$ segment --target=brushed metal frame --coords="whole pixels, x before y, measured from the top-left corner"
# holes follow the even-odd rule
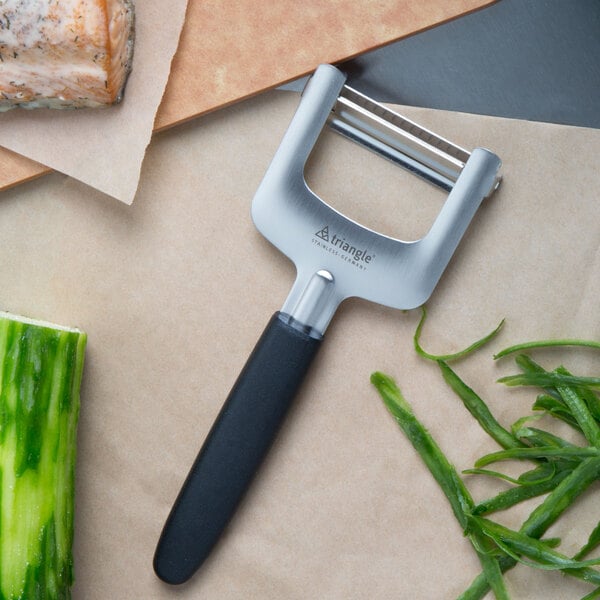
[[[333,66],[321,64],[307,83],[297,110],[253,199],[252,217],[256,227],[265,237],[294,262],[297,270],[296,280],[281,310],[290,322],[319,338],[323,335],[340,302],[349,297],[359,297],[394,308],[409,309],[420,306],[429,298],[480,204],[497,189],[500,183],[500,159],[489,150],[477,148],[469,152],[346,86],[344,74]],[[353,221],[331,207],[309,188],[304,177],[305,164],[322,130],[326,125],[449,192],[447,199],[426,235],[419,240],[407,242],[375,232]]]

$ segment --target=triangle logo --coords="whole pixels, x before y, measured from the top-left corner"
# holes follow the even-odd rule
[[[326,226],[317,232],[315,233],[316,237],[317,237],[324,240],[324,241],[329,242],[329,229],[327,225]]]

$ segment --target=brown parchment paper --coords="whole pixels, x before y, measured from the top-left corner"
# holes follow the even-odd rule
[[[455,0],[451,3],[440,0],[385,0],[357,3],[350,0],[303,0],[280,0],[276,3],[260,3],[253,0],[205,0],[189,3],[179,45],[174,58],[165,94],[157,111],[154,128],[160,130],[311,72],[321,62],[336,62],[436,25],[491,4],[495,0]],[[94,160],[69,165],[68,174],[130,203],[143,155],[138,151],[145,146],[149,129],[144,129],[137,142],[138,152],[129,155],[130,135],[124,145],[121,134],[116,138],[106,136],[103,142],[93,135],[96,154],[108,154],[102,160],[114,160],[116,167],[105,172]],[[0,147],[0,191],[50,172],[49,166],[60,169],[55,157],[55,148],[36,124],[36,137],[24,139],[21,135],[17,148],[4,141],[13,139],[8,132],[0,142],[25,154],[18,155]],[[153,8],[152,25],[157,32],[176,27],[170,6],[166,14],[160,6]],[[172,54],[165,53],[160,40],[152,58],[166,65]],[[154,70],[144,70],[145,86],[164,86],[163,79],[155,80]],[[137,103],[128,90],[127,103]],[[121,150],[113,155],[113,146],[120,143]],[[97,178],[96,167],[101,176],[101,185],[95,185]],[[45,163],[31,161],[35,157]]]
[[[144,164],[138,199],[132,207],[115,202],[58,173],[4,193],[0,198],[0,238],[2,242],[0,306],[6,310],[85,328],[89,338],[82,394],[77,471],[74,598],[83,600],[184,599],[454,599],[479,571],[478,563],[438,488],[368,383],[372,370],[384,370],[395,377],[417,413],[459,469],[469,468],[475,458],[497,448],[444,385],[435,365],[416,357],[411,342],[420,311],[400,312],[354,299],[345,303],[334,318],[310,375],[252,488],[214,552],[194,579],[178,589],[162,584],[152,572],[152,555],[166,516],[207,431],[270,315],[282,305],[295,276],[293,266],[254,230],[249,214],[251,199],[297,104],[297,94],[270,92],[154,137]],[[432,352],[454,352],[493,328],[503,317],[508,320],[496,343],[454,367],[485,399],[505,426],[529,410],[533,393],[505,389],[494,382],[498,376],[517,370],[508,359],[494,364],[491,353],[513,342],[552,336],[600,338],[600,204],[596,157],[600,151],[600,131],[406,108],[403,113],[464,147],[487,146],[504,158],[504,182],[500,191],[482,206],[428,305],[429,317],[421,342]],[[445,196],[382,160],[337,138],[326,139],[306,177],[324,198],[353,217],[409,240],[424,233]],[[559,575],[517,567],[506,577],[515,600],[579,599],[592,588]],[[570,555],[599,518],[597,485],[580,500],[581,510],[567,515],[548,534],[563,537],[562,551]],[[582,373],[598,373],[598,354],[573,350],[561,353],[567,366]],[[490,485],[475,478],[470,485],[477,500],[491,493]],[[535,358],[550,367],[560,360],[557,353],[545,352]],[[529,506],[501,518],[517,527]]]
[[[0,114],[0,145],[11,151],[0,161],[5,177],[27,179],[36,175],[43,165],[69,175],[128,204],[133,200],[146,147],[150,140],[157,109],[161,101],[169,75],[171,61],[176,50],[186,11],[187,0],[171,0],[167,9],[161,0],[138,0],[135,5],[135,45],[132,72],[127,82],[124,101],[117,106],[95,110],[13,110]],[[34,161],[30,169],[17,158],[22,155]]]

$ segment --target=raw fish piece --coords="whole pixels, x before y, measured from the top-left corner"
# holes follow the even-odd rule
[[[19,106],[26,108],[75,108],[108,106],[119,102],[122,98],[126,81],[132,66],[134,38],[134,6],[131,0],[0,0],[0,112]]]

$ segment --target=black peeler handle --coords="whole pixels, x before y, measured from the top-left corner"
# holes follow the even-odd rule
[[[322,341],[290,325],[282,313],[275,313],[264,331],[230,393],[204,443],[177,498],[163,529],[154,557],[154,569],[159,578],[170,584],[181,584],[188,580],[205,560],[232,516],[269,448],[306,373]]]

